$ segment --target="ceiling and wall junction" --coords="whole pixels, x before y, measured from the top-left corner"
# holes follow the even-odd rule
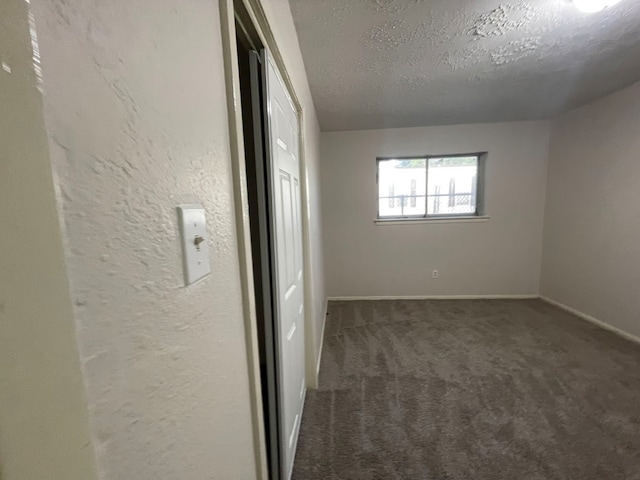
[[[504,2],[489,0],[291,0],[291,5],[321,126],[326,131],[539,119],[548,118],[629,85],[640,78],[640,2],[627,0],[596,14],[583,14],[568,0],[537,0]]]

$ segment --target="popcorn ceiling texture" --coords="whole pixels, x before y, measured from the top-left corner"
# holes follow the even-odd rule
[[[325,131],[536,119],[551,117],[640,80],[640,2],[625,0],[610,9],[591,15],[581,13],[567,0],[538,0],[502,2],[494,0],[291,0],[291,5],[321,126]]]

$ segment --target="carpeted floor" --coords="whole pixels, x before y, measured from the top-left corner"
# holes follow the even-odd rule
[[[307,394],[293,478],[297,480],[448,479],[481,480],[575,479],[624,480],[640,479],[640,347],[539,300],[498,300],[434,301],[380,301],[334,302],[330,304],[320,372],[320,389]]]

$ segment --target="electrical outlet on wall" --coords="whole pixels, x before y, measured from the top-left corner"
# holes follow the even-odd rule
[[[433,270],[432,274],[432,278],[434,279],[438,279],[439,277],[439,271],[437,270]]]

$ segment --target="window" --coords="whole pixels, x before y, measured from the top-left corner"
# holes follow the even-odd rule
[[[443,156],[430,156],[394,159],[378,159],[378,219],[415,219],[478,216],[483,215],[483,176],[486,153]]]

